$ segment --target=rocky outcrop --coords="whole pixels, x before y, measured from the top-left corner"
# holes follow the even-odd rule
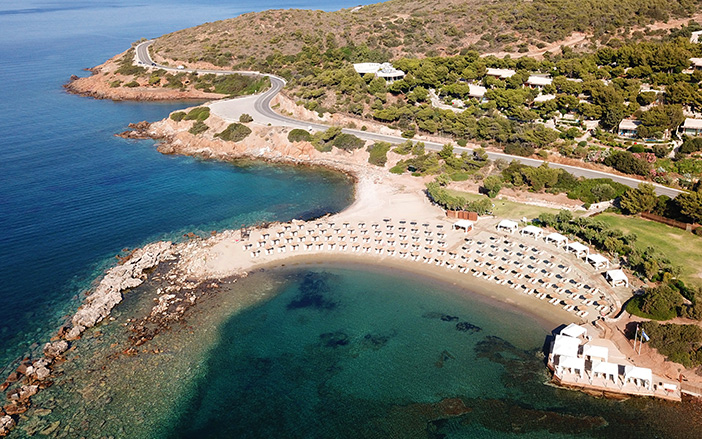
[[[69,348],[68,343],[64,340],[61,340],[53,342],[44,344],[43,351],[44,355],[48,358],[54,359],[59,357]]]
[[[93,326],[109,315],[111,311],[122,299],[122,291],[136,287],[142,284],[144,280],[144,271],[154,267],[160,262],[172,257],[172,242],[155,242],[135,251],[127,261],[109,270],[93,292],[85,300],[83,304],[71,319],[72,327],[65,336],[66,340],[74,340],[80,337],[84,330]]]
[[[5,416],[0,417],[0,436],[6,436],[10,431],[16,424],[15,420],[10,416],[9,415],[5,415]]]
[[[147,139],[151,137],[148,131],[151,124],[146,121],[135,123],[130,123],[128,126],[129,129],[123,132],[115,135],[118,137],[129,139]]]

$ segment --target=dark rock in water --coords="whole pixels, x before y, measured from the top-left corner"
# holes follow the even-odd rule
[[[456,330],[460,331],[461,332],[478,332],[482,330],[482,328],[467,322],[460,322],[456,324]]]
[[[458,321],[459,317],[446,314],[439,312],[427,312],[422,315],[423,318],[434,319],[439,319],[443,321],[448,322]]]
[[[443,351],[442,351],[439,357],[439,360],[435,363],[437,368],[442,368],[444,364],[447,360],[450,360],[455,359],[455,356],[446,350],[445,350]]]
[[[293,300],[288,303],[287,308],[289,310],[304,308],[313,308],[323,310],[331,310],[337,307],[337,303],[327,298],[326,295],[332,291],[330,284],[330,275],[322,273],[308,273],[305,276],[298,289],[299,293]]]
[[[325,347],[336,348],[336,347],[345,346],[350,343],[348,335],[340,331],[336,331],[338,332],[320,334],[320,337]]]
[[[370,334],[366,334],[362,341],[362,346],[370,349],[377,350],[383,347],[389,342],[390,336],[384,335]]]

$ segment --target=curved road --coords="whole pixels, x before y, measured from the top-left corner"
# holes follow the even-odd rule
[[[185,68],[181,69],[161,65],[152,61],[148,49],[154,40],[150,40],[140,43],[135,50],[137,64],[149,67],[158,68],[175,72],[191,72],[220,74],[239,74],[249,76],[268,76],[272,87],[262,94],[217,101],[208,104],[212,111],[226,120],[237,122],[241,114],[246,113],[252,116],[256,122],[266,125],[279,126],[309,130],[325,130],[330,127],[324,124],[302,121],[276,113],[270,106],[272,100],[287,83],[283,78],[273,75],[250,71],[204,70],[198,70]],[[563,169],[574,175],[589,178],[608,178],[631,187],[636,187],[643,181],[637,179],[574,166],[548,162],[549,166]],[[342,129],[346,133],[353,134],[364,140],[381,141],[396,144],[402,143],[408,140],[399,136],[393,136],[352,129]],[[508,161],[516,160],[530,166],[539,166],[545,161],[495,152],[488,152],[488,157],[493,160],[498,159],[504,159]],[[683,191],[653,183],[657,194],[675,197]],[[441,150],[444,144],[428,141],[423,141],[429,150]],[[455,146],[453,151],[462,152],[472,152],[471,148]]]

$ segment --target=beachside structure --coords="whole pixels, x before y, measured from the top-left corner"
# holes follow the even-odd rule
[[[500,230],[510,232],[508,233],[513,233],[517,231],[518,229],[518,223],[514,221],[504,219],[506,220],[501,220],[496,227],[498,231]]]
[[[614,270],[610,270],[606,271],[605,276],[606,280],[614,287],[624,286],[627,287],[629,286],[628,278],[624,272],[620,269],[616,269]]]
[[[691,136],[699,136],[702,132],[702,120],[698,119],[690,118],[686,118],[684,122],[680,128],[680,133]]]
[[[555,232],[550,234],[545,237],[545,241],[548,243],[554,243],[558,248],[562,245],[567,245],[568,241],[566,237],[558,233],[555,233]]]
[[[535,239],[536,239],[540,238],[543,234],[543,230],[540,228],[532,225],[528,225],[522,229],[521,228],[520,233],[522,236],[527,235],[531,236]]]
[[[610,264],[607,258],[599,254],[589,254],[586,258],[587,261],[597,269],[608,268]]]
[[[530,75],[525,84],[531,88],[541,88],[552,84],[552,79],[546,76]]]
[[[356,72],[362,75],[371,74],[384,79],[388,82],[392,82],[403,78],[406,74],[401,70],[396,69],[389,63],[358,63],[353,65]]]
[[[566,251],[574,253],[576,256],[580,258],[584,256],[589,255],[589,248],[586,246],[578,242],[570,242],[564,246]]]
[[[640,121],[636,120],[625,119],[620,122],[618,129],[618,135],[622,137],[633,138],[637,137],[638,133],[638,127],[641,123]]]
[[[457,221],[457,222],[453,224],[453,228],[457,230],[459,229],[463,229],[465,233],[466,233],[472,230],[474,226],[474,222],[469,220],[462,219]]]
[[[489,68],[487,68],[486,76],[490,76],[495,77],[501,79],[506,79],[511,77],[515,75],[516,71],[511,69]]]
[[[606,340],[592,340],[587,335],[587,330],[582,326],[571,324],[557,333],[552,341],[547,364],[554,373],[554,380],[559,384],[578,389],[602,391],[604,393],[614,393],[647,396],[654,396],[677,401],[681,399],[678,385],[673,381],[653,375],[652,370],[630,364],[615,346],[608,348]]]

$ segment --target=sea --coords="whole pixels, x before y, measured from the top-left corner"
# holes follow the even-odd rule
[[[223,289],[223,299],[200,312],[198,329],[164,334],[162,350],[182,353],[148,370],[137,370],[150,359],[115,360],[115,369],[131,367],[128,382],[125,375],[104,377],[95,384],[78,374],[64,387],[57,386],[36,400],[54,411],[30,430],[17,428],[10,437],[26,437],[57,421],[59,437],[230,438],[348,438],[698,437],[701,417],[695,404],[674,404],[644,399],[614,402],[550,387],[543,359],[543,345],[551,329],[527,314],[490,302],[456,286],[402,272],[359,265],[323,264],[279,268],[256,273]],[[153,141],[135,141],[114,137],[131,122],[159,120],[193,102],[145,103],[98,100],[67,94],[62,87],[72,75],[88,75],[83,71],[130,47],[131,42],[255,10],[278,8],[340,9],[370,2],[264,0],[255,4],[222,0],[88,1],[28,1],[0,4],[0,83],[4,84],[0,110],[0,370],[36,350],[77,307],[83,295],[121,253],[159,239],[181,240],[190,234],[205,236],[214,231],[271,221],[310,218],[342,210],[353,201],[353,188],[348,176],[327,170],[246,162],[226,163],[159,154]],[[136,291],[117,312],[126,314],[138,306],[139,292],[157,287],[147,284]],[[89,368],[88,354],[99,355],[97,343],[74,365]],[[120,331],[107,325],[95,335],[115,336]],[[236,298],[258,296],[246,307]]]

